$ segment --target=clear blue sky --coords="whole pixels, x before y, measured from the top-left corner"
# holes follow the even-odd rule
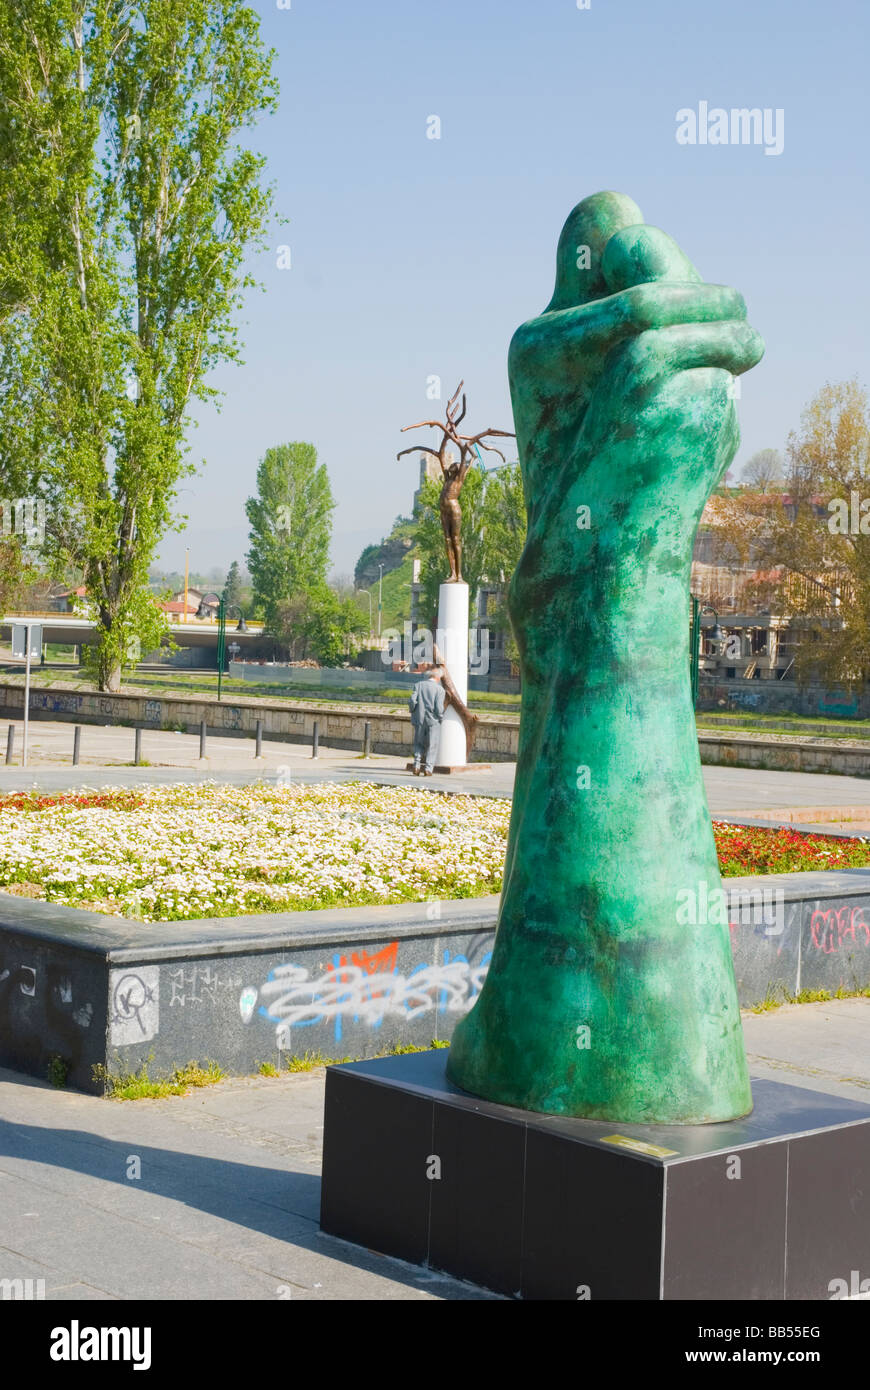
[[[865,0],[593,0],[585,11],[572,0],[292,0],[291,10],[257,0],[265,41],[277,50],[282,106],[255,132],[289,226],[275,230],[271,251],[250,260],[266,291],[248,295],[244,315],[245,364],[214,374],[226,396],[220,413],[200,407],[190,441],[202,467],[181,498],[188,529],[162,544],[160,562],[181,568],[189,544],[192,570],[243,559],[248,544],[244,500],[254,489],[256,466],[267,446],[294,439],[311,440],[328,468],[336,498],[332,568],[348,573],[363,546],[387,533],[396,514],[409,512],[417,473],[413,457],[396,463],[400,426],[441,410],[426,400],[426,378],[438,373],[447,396],[464,375],[471,428],[512,427],[506,368],[507,345],[517,324],[543,308],[551,294],[557,237],[567,213],[579,199],[608,187],[631,194],[648,220],[671,233],[709,281],[737,286],[767,344],[766,358],[744,381],[739,408],[743,438],[735,467],[761,446],[782,447],[810,397],[827,380],[868,377],[868,8]],[[784,109],[784,152],[768,157],[761,146],[680,146],[675,140],[677,110],[713,106]],[[276,268],[278,244],[291,246],[292,269]],[[427,116],[442,119],[441,140],[426,139]]]

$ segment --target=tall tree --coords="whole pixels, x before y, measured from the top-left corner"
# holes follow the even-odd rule
[[[744,560],[756,566],[755,596],[796,619],[805,636],[796,650],[795,669],[799,679],[819,678],[851,684],[870,678],[870,399],[855,379],[823,386],[803,412],[800,429],[788,437],[785,490],[774,499],[748,490],[719,502],[723,537]]]
[[[35,571],[30,564],[17,536],[7,536],[0,533],[0,614],[17,606],[25,590],[35,577]]]
[[[244,147],[239,135],[276,104],[276,88],[254,10],[239,0],[39,0],[8,0],[0,13],[0,209],[15,222],[17,237],[5,237],[0,257],[0,471],[21,476],[48,501],[47,549],[57,567],[77,565],[97,615],[96,675],[101,689],[117,690],[126,653],[139,637],[143,650],[155,645],[162,621],[147,584],[148,565],[158,541],[171,525],[180,479],[191,470],[184,440],[189,404],[218,394],[205,381],[214,365],[240,357],[234,318],[249,277],[243,265],[249,247],[262,243],[272,197],[262,181],[264,159]]]
[[[334,501],[325,464],[318,464],[315,445],[297,441],[268,448],[257,470],[257,496],[247,499],[246,512],[250,525],[250,549],[247,560],[253,582],[255,602],[262,605],[268,627],[275,626],[280,603],[302,599],[326,587]]]
[[[240,567],[237,561],[233,561],[227,575],[222,595],[226,605],[240,605],[242,601],[242,584]]]
[[[270,628],[272,634],[292,660],[312,658],[324,666],[337,666],[359,647],[359,638],[368,631],[368,618],[351,598],[338,596],[329,586],[317,584],[313,589],[277,603]]]
[[[742,481],[749,486],[762,492],[766,492],[774,485],[782,482],[784,475],[783,461],[780,452],[774,448],[765,448],[753,454],[743,467],[741,475]]]
[[[497,468],[487,476],[483,510],[486,575],[491,584],[500,586],[501,593],[487,608],[487,622],[495,631],[504,633],[505,649],[508,659],[515,663],[519,661],[519,652],[511,626],[506,599],[507,586],[519,561],[526,539],[527,517],[520,464],[516,463]]]

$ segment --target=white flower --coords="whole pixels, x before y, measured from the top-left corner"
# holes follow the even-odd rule
[[[29,811],[0,798],[0,887],[24,883],[48,900],[150,921],[169,920],[356,902],[396,902],[496,890],[501,882],[510,809],[508,800],[433,793],[415,788],[378,787],[367,783],[230,787],[208,783],[128,792],[117,788],[93,795],[93,806],[54,802]]]

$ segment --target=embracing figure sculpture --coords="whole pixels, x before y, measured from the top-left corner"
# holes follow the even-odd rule
[[[571,212],[559,240],[555,292],[545,311],[519,327],[509,349],[509,378],[528,515],[527,541],[507,595],[524,677],[518,763],[498,929],[489,973],[472,1011],[457,1025],[449,1055],[448,1076],[456,1085],[487,1099],[537,1111],[629,1122],[696,1123],[732,1119],[752,1109],[727,921],[705,909],[722,887],[702,777],[690,690],[688,592],[694,536],[707,498],[731,462],[739,440],[732,384],[763,356],[763,342],[747,323],[743,298],[733,289],[706,283],[669,235],[648,225],[631,198],[607,191],[586,199]]]

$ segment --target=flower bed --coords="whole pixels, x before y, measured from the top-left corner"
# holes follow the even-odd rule
[[[789,829],[773,831],[755,827],[746,827],[714,822],[713,826],[722,876],[758,875],[803,871],[819,871],[870,866],[870,843],[863,839],[840,838],[802,833]]]
[[[166,921],[339,906],[481,896],[500,888],[510,807],[508,801],[357,784],[221,786],[212,783],[58,796],[19,795],[0,799],[0,886],[14,893],[145,921]]]
[[[212,784],[46,795],[22,793],[0,799],[0,887],[12,893],[149,922],[316,908],[477,896],[500,891],[510,810],[508,799],[447,795],[410,787],[379,787],[369,783],[232,787]],[[870,866],[870,845],[865,842],[716,824],[714,830],[722,873],[727,876]]]

